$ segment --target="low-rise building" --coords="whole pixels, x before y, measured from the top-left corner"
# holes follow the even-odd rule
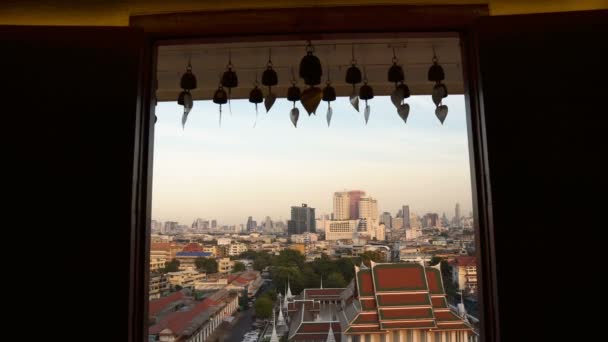
[[[161,298],[162,295],[170,290],[170,285],[167,278],[164,274],[156,273],[151,273],[149,279],[149,300]]]
[[[213,334],[219,325],[227,318],[231,316],[238,308],[238,294],[225,290],[219,290],[202,301],[188,307],[182,307],[179,311],[170,313],[149,328],[149,337],[151,341],[172,342],[195,342],[204,341]]]
[[[257,292],[263,283],[263,280],[259,271],[250,270],[252,271],[246,271],[232,275],[228,276],[228,284],[226,287],[226,289],[239,291],[237,292],[241,293],[244,289],[248,289],[247,290],[248,297],[253,297]]]
[[[234,261],[230,260],[230,258],[224,257],[225,258],[220,258],[216,259],[216,260],[218,264],[218,272],[221,273],[231,273],[234,265]]]
[[[184,288],[194,288],[196,282],[203,280],[207,274],[192,270],[183,270],[185,271],[172,272],[166,273],[167,280],[170,286],[174,287],[178,285]]]
[[[238,256],[243,253],[249,250],[246,244],[242,243],[234,243],[229,245],[228,254],[228,255],[233,256]]]
[[[469,256],[459,256],[454,259],[450,264],[452,271],[452,278],[454,282],[458,287],[461,290],[468,294],[473,294],[477,292],[477,271],[476,258]]]

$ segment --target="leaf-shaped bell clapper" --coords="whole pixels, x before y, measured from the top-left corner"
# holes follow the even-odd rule
[[[185,90],[180,93],[178,97],[178,104],[184,106],[184,109],[182,117],[182,127],[184,128],[189,113],[193,107],[193,101],[192,96],[188,90]]]
[[[189,62],[186,71],[182,76],[180,82],[180,87],[183,89],[188,90],[192,90],[197,88],[197,81],[195,76],[192,72],[192,68]]]
[[[428,74],[428,80],[434,82],[439,82],[444,80],[445,78],[444,72],[442,67],[438,64],[438,60],[436,56],[434,54],[433,59],[432,58],[433,63],[429,69]]]
[[[368,121],[369,120],[370,112],[371,111],[369,106],[367,103],[367,101],[373,98],[374,97],[373,90],[367,83],[367,81],[365,81],[363,86],[361,86],[359,92],[359,96],[361,99],[366,101],[366,106],[365,109],[364,114],[366,125]]]
[[[299,73],[300,77],[304,79],[305,84],[312,86],[317,85],[321,83],[322,69],[321,63],[318,57],[313,55],[314,49],[309,41],[306,47],[307,54],[303,57],[300,63],[299,69]]]
[[[331,102],[336,100],[336,93],[335,88],[331,86],[330,82],[328,80],[326,87],[323,89],[322,100],[328,102],[327,119],[328,126],[330,125],[331,119],[333,112],[330,104]]]
[[[323,91],[318,87],[311,87],[304,90],[301,95],[301,102],[303,106],[306,110],[309,116],[313,113],[315,113],[317,108],[320,103],[322,99]]]

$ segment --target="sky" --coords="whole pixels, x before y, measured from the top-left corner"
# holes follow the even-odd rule
[[[344,96],[331,103],[333,114],[330,128],[326,120],[327,102],[321,102],[315,115],[308,116],[300,103],[296,104],[300,111],[298,127],[294,128],[288,116],[293,104],[280,97],[267,114],[263,104],[258,105],[257,122],[254,105],[245,100],[232,100],[230,113],[228,105],[222,105],[222,123],[219,127],[219,106],[209,101],[196,101],[183,130],[181,125],[182,107],[175,102],[159,102],[156,108],[157,120],[154,139],[152,218],[161,221],[175,221],[190,225],[196,218],[217,219],[220,225],[237,225],[246,222],[249,215],[259,222],[269,215],[273,220],[289,220],[291,207],[305,203],[316,209],[317,216],[331,213],[333,192],[358,189],[377,199],[380,214],[386,210],[394,216],[402,205],[409,205],[411,212],[422,215],[431,211],[453,217],[455,204],[460,202],[462,214],[468,214],[472,207],[469,155],[464,95],[449,95],[443,102],[450,109],[443,126],[433,113],[435,108],[430,96],[413,96],[405,100],[411,107],[406,125],[398,115],[388,96],[378,96],[369,101],[371,113],[367,126],[363,116],[364,101],[360,104],[361,112],[357,112]]]

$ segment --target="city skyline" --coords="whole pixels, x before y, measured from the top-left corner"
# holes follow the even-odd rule
[[[443,126],[434,115],[434,106],[429,96],[413,96],[406,100],[412,108],[406,126],[397,115],[388,97],[376,97],[369,102],[372,111],[368,125],[343,97],[332,103],[333,112],[332,126],[328,129],[325,116],[326,102],[320,105],[316,115],[308,116],[300,106],[300,117],[297,130],[291,125],[288,114],[293,104],[279,99],[268,114],[261,105],[254,129],[255,111],[253,105],[245,100],[232,100],[232,115],[224,105],[222,128],[218,124],[218,106],[208,101],[197,101],[185,127],[181,129],[181,108],[173,103],[158,103],[156,114],[153,190],[153,218],[160,221],[177,221],[187,225],[197,218],[215,219],[222,225],[245,224],[249,215],[259,220],[269,215],[274,220],[288,221],[291,207],[305,203],[315,208],[317,215],[332,213],[332,198],[335,191],[362,190],[377,199],[380,212],[388,211],[394,216],[403,205],[409,205],[411,212],[421,216],[429,212],[453,214],[455,204],[460,202],[462,214],[472,210],[467,130],[463,96],[450,96],[445,101],[451,110]]]

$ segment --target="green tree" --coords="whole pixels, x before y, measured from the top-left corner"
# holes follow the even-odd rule
[[[255,306],[255,312],[257,317],[260,318],[270,318],[272,314],[272,311],[273,303],[271,299],[265,296],[261,296],[261,297],[257,299],[254,306]]]
[[[253,264],[253,268],[256,270],[261,271],[272,264],[273,262],[273,256],[265,252],[260,252],[255,255]]]
[[[347,286],[347,283],[341,273],[337,272],[336,272],[329,274],[329,275],[324,283],[324,287],[331,288],[342,288]]]
[[[307,288],[315,288],[319,287],[320,283],[320,275],[314,271],[313,266],[311,266],[311,263],[307,263],[304,267],[302,271],[302,276],[304,280],[304,287]]]
[[[241,272],[246,270],[246,268],[245,264],[239,261],[235,261],[233,268],[233,269],[232,273]]]
[[[305,256],[297,250],[289,249],[285,249],[280,252],[279,256],[275,260],[273,266],[296,267],[302,269],[305,262]]]
[[[347,283],[351,281],[353,279],[354,275],[354,266],[353,259],[351,258],[340,258],[335,261],[335,262],[337,270],[340,272]]]
[[[360,257],[363,263],[369,267],[370,265],[370,261],[379,262],[383,262],[385,261],[383,252],[378,251],[366,251],[360,255]]]
[[[272,275],[273,283],[277,289],[281,293],[285,293],[287,283],[288,279],[290,284],[292,294],[296,295],[300,293],[304,287],[304,278],[301,269],[295,266],[288,267],[284,266],[272,266]]]
[[[212,258],[209,258],[199,257],[195,259],[195,264],[197,268],[197,269],[201,269],[205,272],[210,274],[217,273],[218,271],[218,264],[216,260]]]
[[[162,273],[175,272],[179,271],[180,262],[176,259],[172,259],[170,262],[166,263]]]

